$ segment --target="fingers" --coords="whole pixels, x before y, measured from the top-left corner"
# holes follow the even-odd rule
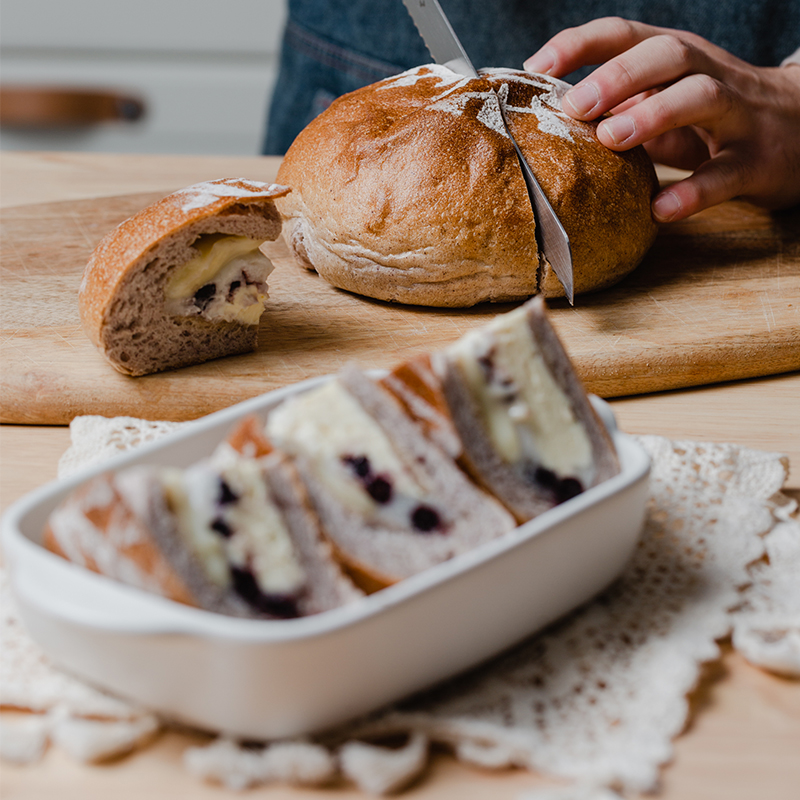
[[[652,207],[653,217],[660,222],[674,222],[742,194],[745,190],[749,181],[748,171],[741,159],[732,153],[722,153],[701,165],[689,178],[672,185],[658,194],[653,200]]]
[[[699,48],[673,34],[662,34],[651,37],[597,68],[589,77],[579,83],[565,94],[563,104],[565,112],[577,119],[592,120],[638,94],[675,82],[688,75],[699,73],[715,75],[716,70],[708,57]]]
[[[644,24],[615,17],[608,17],[595,20],[575,28],[565,29],[552,38],[536,53],[524,62],[524,68],[529,71],[548,74],[558,77],[566,75],[585,65],[602,63],[611,59],[661,30]]]
[[[705,74],[693,74],[623,110],[600,123],[597,129],[598,139],[612,150],[626,150],[681,127],[695,125],[703,128],[716,129],[727,121],[737,105],[737,97],[725,84]]]
[[[657,90],[653,89],[638,94],[630,98],[611,109],[611,114],[618,114],[638,104],[648,97],[656,93]]]
[[[649,26],[616,18],[605,18],[559,33],[524,63],[526,69],[560,77],[586,65],[601,65],[563,96],[563,111],[577,119],[598,120],[597,134],[601,143],[619,152],[643,144],[655,161],[696,171],[692,176],[661,191],[653,201],[653,215],[660,221],[676,221],[737,195],[770,208],[786,207],[800,200],[800,140],[796,135],[800,121],[800,86],[796,69],[754,67],[695,34]]]

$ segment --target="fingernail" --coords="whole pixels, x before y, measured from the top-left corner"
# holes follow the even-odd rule
[[[674,193],[670,191],[665,191],[658,195],[653,202],[652,206],[654,215],[657,221],[667,222],[674,218],[682,209],[682,204],[678,196]]]
[[[631,117],[624,115],[612,117],[601,124],[598,129],[598,133],[603,132],[617,145],[621,144],[632,137],[636,129],[635,122]]]
[[[570,105],[576,116],[583,117],[588,116],[593,109],[597,106],[600,100],[600,96],[596,86],[592,83],[582,83],[568,91],[565,95],[563,101]]]
[[[547,74],[554,68],[556,62],[555,55],[552,50],[546,48],[539,51],[525,61],[523,66],[526,71]]]

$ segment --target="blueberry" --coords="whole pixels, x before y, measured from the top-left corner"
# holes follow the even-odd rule
[[[342,461],[347,465],[352,468],[355,473],[358,477],[367,477],[371,471],[371,466],[368,458],[364,455],[356,456],[347,455],[342,457]]]
[[[216,293],[216,285],[212,282],[201,287],[194,295],[194,303],[202,312],[209,305]]]
[[[581,483],[577,478],[568,477],[560,480],[556,489],[556,502],[561,503],[583,492],[583,488]]]
[[[297,599],[288,595],[266,594],[262,593],[263,601],[262,610],[273,616],[284,619],[299,618],[300,614],[297,603]]]
[[[413,511],[411,517],[413,526],[418,530],[426,533],[432,531],[441,526],[441,520],[439,514],[432,507],[425,505],[419,505]]]
[[[366,485],[366,490],[371,497],[378,503],[383,504],[390,502],[392,495],[392,486],[389,480],[382,476],[376,476],[369,481]]]
[[[583,492],[584,488],[580,480],[573,477],[560,478],[552,471],[540,466],[535,468],[528,466],[525,470],[525,475],[552,493],[555,504],[559,504]]]
[[[232,529],[228,525],[223,519],[218,517],[219,518],[214,519],[210,526],[212,529],[225,538],[229,538],[233,533]]]
[[[229,485],[224,479],[220,479],[220,492],[218,502],[221,505],[225,505],[236,502],[239,498],[237,494],[231,489]]]
[[[296,598],[289,595],[264,593],[260,588],[251,570],[231,566],[230,570],[234,588],[238,595],[254,608],[270,616],[285,619],[295,618],[300,616]]]
[[[228,290],[227,297],[227,302],[232,302],[235,291],[241,286],[241,281],[238,280],[231,282]]]
[[[533,477],[534,481],[543,487],[551,490],[555,488],[558,480],[556,474],[552,471],[540,466],[533,469]],[[530,474],[530,468],[526,471]]]
[[[366,491],[377,503],[384,504],[390,502],[392,498],[393,490],[390,478],[384,475],[374,475],[369,459],[363,455],[356,456],[350,455],[344,455],[341,460],[352,469],[356,476],[360,479]]]

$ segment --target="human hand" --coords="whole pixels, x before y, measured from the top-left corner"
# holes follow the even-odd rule
[[[523,64],[526,70],[560,77],[588,64],[602,64],[564,95],[564,112],[577,119],[594,120],[606,112],[613,113],[596,128],[599,140],[612,150],[623,151],[643,143],[653,160],[666,165],[695,171],[691,176],[662,190],[653,200],[652,211],[657,221],[675,221],[737,196],[768,208],[785,208],[800,202],[800,65],[770,68],[752,66],[693,33],[655,27],[618,18],[604,18],[558,33]]]

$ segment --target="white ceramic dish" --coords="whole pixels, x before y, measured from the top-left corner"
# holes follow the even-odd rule
[[[2,518],[2,533],[5,556],[20,613],[28,631],[54,661],[80,677],[176,719],[205,728],[257,739],[291,737],[328,728],[423,688],[487,659],[556,619],[603,589],[620,573],[636,543],[644,517],[649,459],[637,442],[616,430],[609,407],[600,400],[596,404],[613,435],[622,465],[621,473],[494,541],[350,605],[310,617],[284,621],[256,621],[230,618],[183,606],[112,581],[52,555],[39,544],[47,516],[74,487],[96,473],[144,462],[185,466],[209,454],[243,415],[262,415],[283,398],[317,384],[321,378],[273,392],[210,415],[173,434],[71,478],[49,484],[15,503]]]

